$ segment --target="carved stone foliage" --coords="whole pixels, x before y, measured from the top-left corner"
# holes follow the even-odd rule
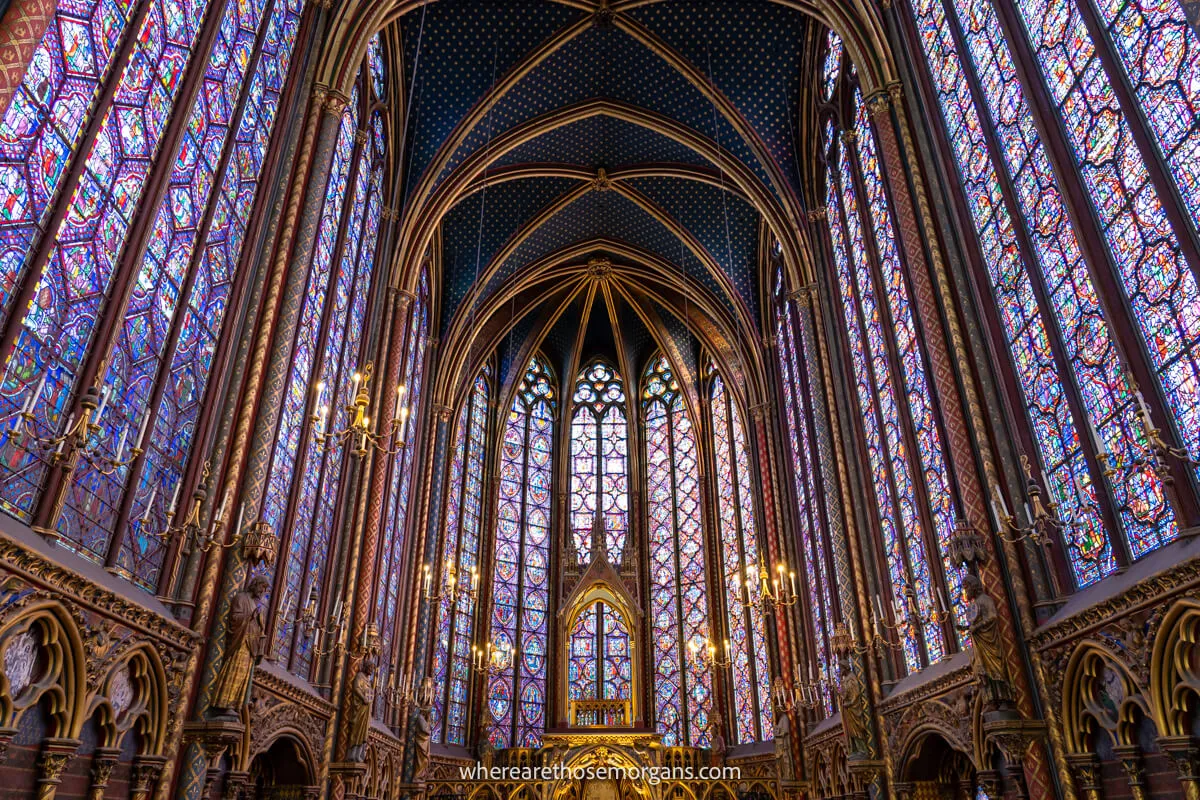
[[[975,732],[975,721],[978,715],[977,690],[970,666],[964,665],[910,691],[887,698],[881,705],[887,737],[887,745],[894,758],[903,758],[917,736],[930,729],[936,732],[954,748],[978,763],[982,747]]]

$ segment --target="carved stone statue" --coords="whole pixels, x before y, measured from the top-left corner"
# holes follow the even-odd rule
[[[995,601],[984,592],[982,582],[975,575],[968,575],[963,580],[963,590],[967,600],[966,617],[972,640],[972,666],[987,710],[996,710],[1010,708],[1013,702],[1013,691],[1003,653],[1001,632]]]
[[[791,736],[789,716],[782,706],[776,705],[774,713],[774,743],[776,760],[779,778],[784,781],[794,781],[794,770],[790,740]]]
[[[492,768],[494,761],[496,748],[492,743],[487,725],[481,725],[479,732],[477,750],[477,757],[481,765],[487,768]]]
[[[847,746],[850,754],[861,753],[868,753],[870,749],[870,729],[867,713],[867,702],[865,685],[857,673],[850,666],[848,658],[844,658],[838,663],[841,678],[838,695],[843,727],[847,742]]]
[[[265,626],[260,602],[270,586],[266,576],[259,575],[252,578],[246,586],[234,596],[229,611],[223,660],[214,689],[211,704],[214,715],[236,717],[246,703],[255,666],[262,660],[265,650]]]
[[[728,746],[722,733],[722,715],[714,712],[710,716],[707,728],[709,734],[711,758],[711,766],[718,767],[724,765]]]
[[[375,669],[374,659],[363,658],[349,688],[346,705],[347,745],[346,758],[347,762],[360,763],[365,761],[367,740],[370,724],[372,693],[372,679]]]
[[[430,762],[430,746],[432,730],[431,713],[431,708],[427,706],[423,707],[414,705],[417,712],[414,731],[413,744],[415,751],[414,781],[423,781]]]

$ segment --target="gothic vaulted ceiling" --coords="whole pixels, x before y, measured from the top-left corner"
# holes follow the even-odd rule
[[[804,260],[801,111],[823,25],[795,4],[752,0],[440,0],[406,7],[396,21],[404,82],[404,174],[397,274],[408,275],[432,246],[439,255],[441,290],[440,334],[448,351],[460,353],[462,375],[493,349],[504,348],[501,367],[532,348],[571,338],[561,330],[588,307],[590,287],[611,283],[607,314],[629,351],[665,349],[692,336],[734,367],[752,360],[761,325],[764,242],[772,235],[795,262]],[[675,357],[694,360],[693,347],[682,342]]]

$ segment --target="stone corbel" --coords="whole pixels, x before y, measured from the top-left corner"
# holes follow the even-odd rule
[[[1084,753],[1067,755],[1067,762],[1077,788],[1085,800],[1102,800],[1100,769],[1099,761],[1094,753]]]
[[[228,750],[233,756],[242,740],[245,730],[240,721],[206,720],[202,722],[189,723],[185,728],[185,737],[197,743],[202,750],[205,761],[205,770],[203,796],[210,797],[217,779],[221,773],[221,760]],[[236,758],[231,758],[232,763],[236,763]]]
[[[1189,736],[1181,737],[1160,737],[1158,742],[1163,751],[1173,760],[1176,766],[1179,780],[1183,789],[1186,800],[1200,800],[1200,742]]]
[[[37,800],[53,800],[65,770],[80,744],[80,740],[54,737],[45,740],[39,762],[39,775],[37,781]]]
[[[88,791],[88,800],[103,800],[113,770],[119,761],[120,749],[116,748],[98,747],[94,752],[93,756],[91,774],[91,785]]]
[[[157,791],[162,778],[167,760],[166,756],[139,756],[134,759],[131,770],[130,787],[130,800],[149,800]]]

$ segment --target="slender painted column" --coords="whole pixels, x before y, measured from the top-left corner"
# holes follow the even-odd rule
[[[290,320],[284,319],[282,297],[295,283],[304,281],[306,270],[287,271],[303,200],[305,215],[315,203],[319,215],[344,98],[330,94],[325,87],[313,88],[293,175],[296,179],[287,200],[277,250],[266,281],[268,287],[245,378],[245,388],[229,448],[230,459],[212,508],[225,507],[225,524],[238,500],[238,489],[249,460],[251,434],[255,434],[254,445],[263,449],[262,421],[258,415],[260,397],[271,419],[271,431],[278,413],[279,388],[272,396],[264,385],[269,353],[277,327],[294,327],[297,312],[293,310]],[[245,575],[238,553],[228,553],[225,578],[221,583],[220,601],[214,606],[218,584],[218,573],[225,550],[214,548],[204,557],[193,628],[205,634],[209,642],[194,701],[193,717],[203,717],[223,654],[225,623],[229,601]],[[188,771],[179,782],[178,797],[195,798],[207,780],[204,768],[195,769],[196,759],[188,759]],[[194,657],[189,664],[188,686],[198,666]],[[265,479],[266,466],[260,466],[259,490]],[[322,6],[318,28],[322,25],[325,10]],[[228,526],[222,534],[229,539]]]
[[[429,462],[430,486],[429,490],[422,563],[436,564],[446,472],[446,459],[449,443],[453,408],[446,406],[438,406],[431,457]],[[412,663],[413,683],[418,686],[425,675],[433,613],[436,604],[426,599],[422,594],[418,594],[415,619],[415,640]],[[415,752],[406,746],[404,755],[403,782],[411,782],[413,777]],[[406,726],[405,742],[411,742],[416,718],[415,713],[410,709]],[[414,565],[413,575],[419,575],[419,565]],[[414,580],[419,593],[421,582],[419,578]]]

